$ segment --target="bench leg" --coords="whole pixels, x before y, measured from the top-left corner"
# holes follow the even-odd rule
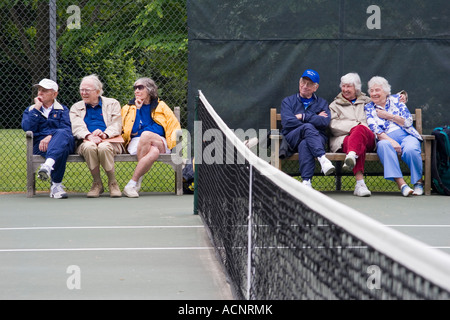
[[[180,164],[181,165],[177,165],[174,167],[175,173],[175,191],[176,195],[183,195],[183,183],[182,178],[183,180],[182,169],[182,165]]]
[[[33,166],[31,162],[29,160],[27,163],[27,197],[30,198],[34,196],[35,194],[35,175],[33,170]]]
[[[424,144],[425,153],[424,174],[425,178],[424,191],[425,195],[430,195],[431,193],[431,141],[426,141]]]

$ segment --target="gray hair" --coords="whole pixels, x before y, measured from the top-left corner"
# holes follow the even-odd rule
[[[391,93],[391,87],[387,80],[385,78],[378,76],[373,76],[368,83],[368,87],[369,93],[370,95],[370,89],[375,85],[381,85],[384,92],[388,95],[392,94]]]
[[[150,78],[146,77],[142,77],[135,81],[134,86],[139,85],[137,84],[143,85],[145,86],[150,96],[151,100],[158,99],[158,88],[155,82],[155,81]]]
[[[96,74],[92,74],[84,77],[83,78],[81,82],[82,83],[85,81],[91,81],[93,84],[96,91],[100,91],[100,95],[103,95],[103,84],[99,79],[99,78]]]
[[[341,89],[344,84],[349,84],[354,85],[356,92],[357,97],[361,92],[361,80],[358,74],[356,73],[349,73],[341,77],[341,81],[340,85]]]

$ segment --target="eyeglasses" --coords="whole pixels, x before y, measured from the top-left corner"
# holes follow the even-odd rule
[[[145,86],[143,85],[135,85],[134,88],[134,90],[140,90],[141,91],[145,89]]]
[[[83,93],[91,93],[89,92],[94,91],[94,89],[84,88],[80,88],[80,92]]]
[[[314,83],[310,81],[306,81],[302,79],[300,81],[300,86],[304,86],[308,88],[312,88],[316,86],[316,83]]]

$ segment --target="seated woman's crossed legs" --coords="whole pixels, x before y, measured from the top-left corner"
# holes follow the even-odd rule
[[[127,185],[124,190],[125,195],[129,197],[138,197],[139,195],[140,185],[143,177],[151,168],[154,162],[158,159],[159,155],[166,152],[166,146],[161,136],[152,132],[146,131],[142,133],[142,134],[139,140],[136,153],[138,160],[135,171],[134,172],[132,178]]]

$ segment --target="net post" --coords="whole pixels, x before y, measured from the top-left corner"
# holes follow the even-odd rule
[[[49,32],[50,52],[49,56],[50,74],[50,79],[57,82],[57,55],[56,42],[57,38],[56,29],[56,0],[49,0]]]
[[[198,172],[199,166],[198,166],[196,161],[195,160],[197,156],[198,143],[195,135],[199,133],[194,129],[194,156],[193,160],[194,180],[194,198],[193,213],[194,215],[198,215]],[[199,99],[199,95],[197,94],[195,99],[194,118],[194,123],[199,120],[198,119],[198,111]]]
[[[251,272],[252,254],[251,256],[252,248],[252,195],[253,173],[253,165],[249,163],[249,194],[248,213],[249,211],[248,218],[248,229],[247,233],[248,237],[247,258],[247,289],[246,296],[247,300],[250,300],[251,277],[252,273]]]

